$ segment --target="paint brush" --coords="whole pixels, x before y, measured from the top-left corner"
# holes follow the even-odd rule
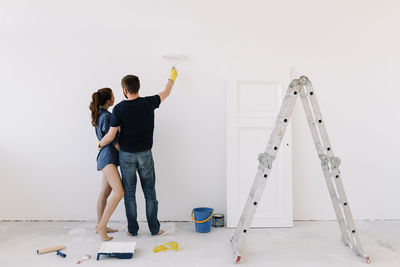
[[[91,256],[89,255],[85,255],[84,257],[80,259],[77,263],[78,264],[82,263],[82,262],[87,260],[91,258]]]

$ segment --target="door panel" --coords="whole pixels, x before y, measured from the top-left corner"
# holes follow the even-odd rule
[[[289,68],[261,66],[229,66],[227,71],[228,77],[227,134],[227,227],[235,227],[243,209],[256,174],[258,165],[257,156],[264,151],[282,101],[283,95],[290,80],[290,73]],[[292,181],[290,143],[290,128],[289,124],[282,144],[282,148],[274,162],[272,171],[252,224],[252,227],[292,227]]]

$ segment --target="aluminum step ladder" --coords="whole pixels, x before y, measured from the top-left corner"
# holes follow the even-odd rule
[[[258,158],[259,162],[258,171],[235,231],[231,240],[234,250],[235,258],[235,262],[239,263],[242,259],[240,251],[242,247],[246,234],[249,230],[259,202],[271,172],[273,162],[277,154],[298,96],[300,95],[317,152],[320,159],[322,168],[341,232],[342,240],[346,246],[348,246],[367,263],[370,263],[370,258],[363,250],[359,239],[349,205],[342,182],[339,167],[341,162],[339,158],[334,156],[332,148],[316,98],[311,82],[307,77],[303,76],[298,79],[293,80],[290,84],[288,88],[264,153],[261,153]]]

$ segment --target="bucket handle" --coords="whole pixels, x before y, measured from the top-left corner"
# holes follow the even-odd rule
[[[191,216],[193,221],[197,223],[204,223],[208,221],[213,216],[214,212],[212,212],[210,216],[206,219],[202,221],[199,221],[195,220],[193,216],[194,212],[195,211],[192,211]]]

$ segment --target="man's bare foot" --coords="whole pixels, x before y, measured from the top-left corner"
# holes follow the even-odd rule
[[[111,233],[118,232],[118,230],[117,229],[113,229],[108,227],[106,227],[106,231],[107,233]],[[97,233],[98,233],[97,229],[96,232]],[[98,226],[94,227],[97,228],[97,227]]]
[[[132,237],[136,237],[138,235],[133,235],[129,232],[127,232],[127,235]]]
[[[106,227],[102,227],[96,226],[96,233],[98,233],[104,242],[105,241],[109,241],[113,239],[113,237],[108,236],[107,233]]]
[[[157,235],[161,235],[166,232],[163,230],[161,228],[157,234]]]

